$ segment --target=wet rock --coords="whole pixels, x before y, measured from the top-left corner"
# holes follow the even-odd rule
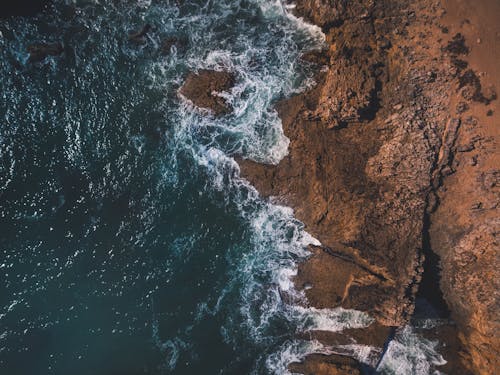
[[[334,0],[329,4],[324,3],[326,2],[315,0],[299,0],[295,2],[296,3],[295,12],[299,15],[304,17],[311,22],[321,27],[324,31],[328,31],[330,28],[338,26],[344,22],[346,5],[345,7],[344,1]]]
[[[231,112],[231,107],[227,102],[220,94],[229,90],[235,85],[235,76],[229,72],[209,70],[202,69],[195,73],[189,73],[184,84],[180,90],[180,94],[192,102],[195,106],[209,110],[215,115],[222,115]]]
[[[309,62],[320,66],[328,64],[330,57],[327,50],[321,50],[317,51],[315,50],[313,51],[309,51],[305,53],[300,56],[301,60]]]
[[[141,45],[146,43],[147,39],[146,39],[148,32],[150,32],[152,28],[153,27],[149,24],[145,24],[141,30],[139,31],[129,33],[128,40],[133,43],[136,44]]]
[[[340,347],[346,345],[351,345],[355,344],[368,346],[380,349],[378,353],[381,353],[384,347],[393,335],[394,327],[384,326],[376,322],[375,322],[365,328],[358,328],[360,329],[349,328],[339,332],[325,331],[310,331],[300,334],[299,338],[312,340],[316,340],[329,347]],[[379,358],[376,358],[377,363]]]
[[[41,62],[49,56],[57,56],[61,55],[64,51],[63,45],[59,42],[53,43],[35,43],[28,46],[27,49],[29,56],[28,62],[32,63]]]
[[[172,46],[176,46],[179,41],[176,37],[167,37],[162,41],[160,49],[162,55],[166,55],[170,54]]]
[[[296,362],[289,365],[289,371],[306,375],[359,375],[363,374],[361,366],[358,362],[351,358],[333,354],[334,355],[310,354],[300,363]]]
[[[305,262],[301,263],[294,281],[299,289],[303,289],[310,304],[317,308],[329,308],[340,307],[370,312],[370,314],[383,320],[390,320],[393,313],[392,299],[399,293],[398,289],[393,287],[384,275],[385,270],[372,267],[363,261],[347,255],[349,249],[336,250],[317,247],[311,247],[312,256]],[[303,287],[309,285],[308,289]]]

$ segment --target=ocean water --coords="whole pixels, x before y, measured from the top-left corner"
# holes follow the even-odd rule
[[[320,30],[290,15],[279,1],[263,0],[149,0],[78,0],[56,3],[55,11],[35,18],[0,20],[0,374],[94,374],[98,375],[169,374],[287,374],[287,364],[311,352],[333,352],[319,343],[296,341],[295,333],[309,329],[340,330],[347,327],[364,327],[373,321],[364,313],[345,310],[318,310],[282,303],[279,290],[303,299],[290,282],[299,260],[307,256],[306,245],[318,242],[306,233],[289,208],[277,206],[260,199],[256,190],[240,177],[234,155],[274,165],[286,155],[288,143],[272,103],[313,85],[311,67],[297,59],[303,51],[321,47],[325,39]],[[234,108],[233,113],[218,119],[202,114],[177,94],[187,72],[202,68],[234,71],[238,84],[225,96]],[[442,361],[431,342],[396,340],[380,371],[395,374],[402,364],[409,373],[428,374],[430,364]],[[39,41],[62,41],[65,47],[65,54],[36,65],[27,63],[26,45]],[[142,47],[127,42],[128,32],[140,29],[146,22],[154,26]],[[171,35],[184,42],[165,56],[158,51],[162,40]],[[367,362],[370,348],[346,348]],[[415,337],[405,330],[403,338]]]

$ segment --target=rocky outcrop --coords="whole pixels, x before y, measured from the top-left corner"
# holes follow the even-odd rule
[[[235,79],[234,74],[227,72],[201,69],[196,73],[189,73],[184,84],[180,89],[180,94],[192,102],[196,106],[211,111],[215,116],[226,114],[230,112],[231,108],[229,104],[220,94],[227,91],[235,85]]]
[[[293,207],[297,218],[304,222],[308,231],[322,242],[322,248],[312,248],[310,258],[300,266],[295,282],[298,289],[303,289],[311,305],[318,308],[341,307],[366,311],[377,320],[379,326],[401,326],[412,318],[417,296],[449,308],[459,330],[458,337],[454,325],[446,326],[451,332],[444,337],[456,351],[446,353],[449,367],[456,373],[492,373],[497,365],[499,343],[494,333],[499,328],[495,317],[498,313],[496,239],[498,231],[498,161],[495,149],[498,134],[491,134],[489,146],[468,156],[479,145],[489,144],[475,129],[462,139],[462,125],[476,108],[482,111],[497,99],[493,89],[485,90],[481,79],[465,60],[469,50],[462,35],[447,33],[441,22],[445,12],[441,3],[428,1],[357,1],[297,0],[296,12],[323,28],[329,48],[319,54],[310,54],[304,58],[326,66],[316,77],[317,86],[312,90],[278,103],[276,107],[282,119],[285,133],[290,139],[289,154],[276,166],[261,165],[247,160],[240,161],[241,172],[262,194]],[[292,368],[303,373],[351,373],[356,367],[322,355],[312,355],[301,366]],[[375,330],[378,346],[390,339],[390,330]],[[315,338],[331,346],[335,344],[327,334],[314,333]],[[477,201],[470,205],[472,195]]]
[[[392,43],[386,40],[407,17],[404,3],[379,2],[375,5],[369,1],[343,4],[334,12],[328,4],[320,25],[327,31],[329,69],[317,77],[318,86],[311,91],[278,104],[277,109],[282,119],[285,132],[291,140],[289,155],[276,167],[261,165],[246,161],[241,163],[242,173],[265,195],[277,196],[295,208],[297,217],[305,223],[309,232],[321,241],[325,251],[313,253],[311,260],[299,268],[299,281],[308,273],[307,282],[313,286],[305,291],[313,306],[353,308],[369,312],[385,325],[401,325],[410,317],[423,259],[421,254],[423,222],[434,159],[433,152],[438,139],[424,129],[423,113],[417,109],[424,104],[417,77],[409,77],[410,65],[402,51],[388,48]],[[327,24],[325,14],[334,15],[335,23]],[[305,6],[299,2],[297,10]]]
[[[455,77],[453,92],[450,102],[450,111],[460,117],[460,122],[448,126],[444,135],[439,159],[442,167],[441,180],[436,182],[436,200],[440,203],[430,217],[429,237],[432,247],[441,258],[442,271],[441,288],[452,312],[452,316],[460,328],[460,337],[468,350],[468,361],[476,374],[493,374],[500,365],[499,313],[500,307],[498,272],[500,265],[498,255],[498,236],[500,225],[498,210],[500,199],[499,177],[500,171],[498,116],[499,105],[495,88],[500,87],[500,76],[494,67],[500,57],[497,49],[491,47],[498,45],[500,26],[497,21],[500,16],[500,3],[489,0],[475,7],[462,2],[446,1],[448,13],[443,20],[451,36],[444,50],[451,63],[451,70]]]

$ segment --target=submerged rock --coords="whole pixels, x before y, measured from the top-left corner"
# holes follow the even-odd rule
[[[32,44],[27,47],[27,51],[29,52],[29,57],[28,62],[33,63],[40,62],[44,60],[49,56],[57,56],[61,55],[64,51],[63,45],[59,41],[54,43],[36,43]]]
[[[146,43],[146,37],[148,33],[152,28],[150,24],[145,24],[141,30],[140,31],[132,32],[129,33],[128,40],[133,43],[140,45]]]
[[[222,115],[231,112],[231,107],[227,102],[220,94],[231,89],[235,83],[235,75],[229,72],[209,70],[202,69],[196,73],[190,73],[180,90],[180,94],[187,98],[196,106],[204,109],[208,109],[216,115]]]
[[[179,40],[177,37],[173,36],[169,37],[168,37],[163,40],[160,48],[161,52],[162,55],[166,55],[170,54],[171,49],[173,46],[177,46],[179,44]]]

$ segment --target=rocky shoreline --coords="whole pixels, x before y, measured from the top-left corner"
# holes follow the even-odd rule
[[[281,101],[275,105],[290,143],[288,155],[276,166],[239,159],[241,175],[252,183],[262,195],[294,208],[295,216],[305,224],[306,230],[321,242],[322,247],[310,247],[311,256],[299,266],[294,282],[298,290],[303,290],[311,307],[355,309],[366,312],[376,320],[369,327],[338,332],[316,331],[301,333],[301,338],[320,341],[332,349],[352,343],[375,347],[375,358],[367,365],[345,354],[310,354],[303,362],[290,364],[290,371],[306,374],[361,374],[375,371],[395,333],[407,324],[431,319],[440,322],[435,328],[418,330],[423,336],[440,341],[439,351],[447,362],[436,369],[451,374],[493,374],[500,363],[498,276],[497,237],[500,227],[498,212],[500,165],[498,146],[499,105],[496,91],[500,86],[496,63],[499,59],[500,27],[496,24],[500,16],[500,4],[492,0],[471,5],[459,0],[380,1],[295,0],[295,14],[322,28],[328,47],[322,51],[312,51],[301,58],[317,65],[316,86],[307,92]],[[194,105],[216,116],[232,111],[223,94],[233,86],[236,79],[231,73],[202,70],[188,75],[179,93]],[[29,46],[30,63],[63,53],[63,45],[39,44]],[[42,10],[49,2],[30,2],[29,8],[6,8],[3,15],[31,15]],[[141,45],[149,27],[129,36],[130,41]],[[177,40],[167,39],[163,46],[165,54]]]
[[[240,160],[241,172],[263,195],[291,206],[308,231],[320,241],[323,247],[311,249],[311,257],[300,265],[295,284],[298,289],[303,289],[311,306],[319,308],[341,307],[366,311],[377,320],[374,326],[354,334],[345,333],[357,343],[383,348],[391,339],[395,330],[414,319],[438,318],[448,322],[422,334],[439,339],[447,364],[438,369],[447,373],[493,373],[498,364],[498,340],[494,333],[498,326],[496,235],[498,231],[498,132],[496,96],[493,79],[487,80],[471,67],[467,61],[473,41],[464,37],[464,30],[454,26],[446,9],[457,8],[456,2],[422,1],[353,1],[297,0],[295,10],[298,15],[321,27],[327,38],[328,50],[307,55],[307,59],[318,63],[317,87],[276,104],[285,133],[291,140],[288,156],[276,166],[263,165],[246,160]],[[310,355],[303,363],[291,365],[292,371],[307,374],[352,374],[365,372],[357,362],[339,355]],[[334,348],[339,340],[320,332],[311,332],[314,338]],[[421,312],[430,306],[433,316]],[[471,22],[463,19],[458,24],[466,25]]]
[[[498,286],[496,248],[499,223],[497,212],[499,197],[497,99],[498,78],[489,65],[491,77],[478,70],[471,58],[471,21],[461,15],[449,16],[459,7],[471,7],[460,1],[357,1],[296,0],[294,10],[297,15],[321,27],[326,37],[326,50],[308,52],[302,58],[317,65],[316,86],[305,93],[280,101],[276,106],[285,133],[290,140],[289,153],[276,167],[238,158],[242,176],[249,180],[262,195],[294,208],[295,216],[305,224],[306,230],[321,242],[322,247],[311,247],[311,256],[299,266],[294,282],[298,290],[303,290],[311,307],[355,309],[366,312],[376,320],[370,327],[336,333],[321,331],[301,333],[301,338],[321,341],[335,354],[310,354],[303,362],[290,364],[290,371],[306,374],[358,374],[376,372],[391,341],[409,322],[424,338],[437,339],[446,363],[438,363],[441,372],[456,374],[490,374],[498,364]],[[179,93],[196,105],[220,116],[230,111],[221,94],[231,88],[235,79],[230,73],[203,70],[189,75]],[[360,363],[342,348],[349,343],[373,347],[369,361]],[[484,2],[482,8],[500,12],[493,2]],[[481,61],[497,59],[498,51],[484,57]],[[285,303],[295,303],[287,296],[282,296]],[[433,328],[425,328],[427,321],[433,321]]]

